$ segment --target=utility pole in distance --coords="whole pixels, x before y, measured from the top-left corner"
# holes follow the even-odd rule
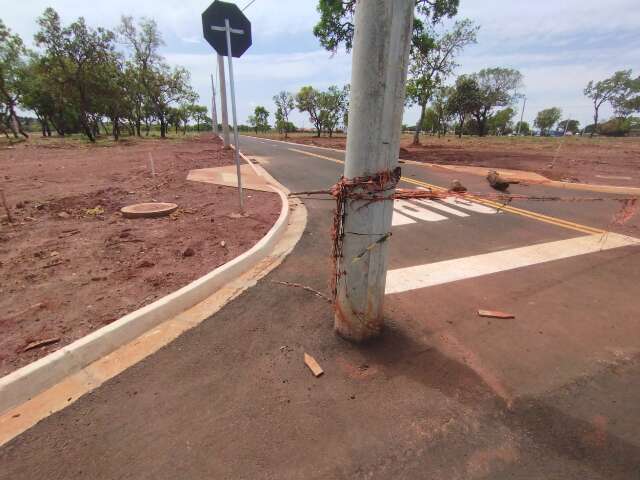
[[[389,178],[398,163],[400,136],[415,0],[358,0],[356,6],[352,66],[351,93],[344,178],[372,177],[380,173]],[[342,257],[337,259],[337,269],[335,329],[344,338],[358,342],[377,336],[383,328],[383,310],[387,265],[387,247],[393,210],[393,200],[369,201],[366,196],[389,197],[395,192],[395,184],[390,181],[375,193],[358,186],[352,192],[363,195],[364,199],[347,199],[343,219]]]
[[[212,97],[212,130],[214,135],[218,135],[217,111],[216,104],[215,86],[213,73],[211,75]]]
[[[227,101],[226,84],[225,73],[224,58],[219,54],[217,55],[220,85],[221,107],[221,120],[223,132],[224,149],[230,149],[230,136],[227,109]]]
[[[523,100],[523,104],[520,118],[520,122],[518,123],[518,127],[516,133],[516,135],[519,135],[521,128],[526,105],[526,96],[524,96]]]

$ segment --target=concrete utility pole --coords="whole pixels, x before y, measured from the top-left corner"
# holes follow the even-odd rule
[[[390,172],[397,166],[406,82],[415,0],[358,0],[356,5],[353,49],[351,91],[346,158],[344,176],[349,179],[374,175],[383,172]],[[387,265],[387,240],[391,227],[393,201],[348,200],[346,204],[342,256],[338,261],[339,274],[337,286],[335,329],[342,337],[359,342],[378,335],[383,328],[383,310]],[[376,192],[376,196],[390,196],[396,190],[388,185],[385,191]],[[354,192],[365,192],[361,187]]]
[[[224,61],[224,57],[217,54],[220,83],[221,107],[221,111],[223,134],[224,148],[229,149],[230,147],[230,136],[227,109],[227,100],[226,85]]]
[[[217,111],[216,104],[215,86],[214,81],[214,76],[215,75],[211,74],[212,97],[212,130],[214,135],[218,135]]]

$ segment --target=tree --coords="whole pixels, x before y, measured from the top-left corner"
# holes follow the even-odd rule
[[[347,51],[351,50],[354,30],[354,16],[356,4],[356,0],[319,0],[317,9],[320,14],[320,19],[313,29],[313,33],[319,40],[321,45],[329,51],[336,52],[340,45],[344,45]],[[424,38],[425,25],[432,25],[437,23],[443,18],[456,16],[460,0],[416,0],[416,9],[414,23],[413,45],[420,45]]]
[[[515,131],[522,135],[529,136],[531,131],[529,123],[525,121],[520,121],[518,122],[517,122],[515,127]]]
[[[259,131],[265,132],[269,130],[270,127],[268,122],[269,114],[265,107],[261,106],[256,106],[254,110],[254,116],[253,114],[254,121],[253,125],[257,133]]]
[[[449,98],[453,91],[453,87],[440,87],[434,92],[432,104],[432,108],[435,115],[435,132],[439,135],[446,135],[449,127],[449,121],[453,115],[447,107]]]
[[[537,115],[534,124],[535,127],[539,128],[542,136],[548,135],[553,126],[558,122],[561,117],[562,113],[561,109],[555,107],[554,107],[540,111]]]
[[[567,119],[559,122],[558,125],[558,129],[563,131],[563,133],[570,132],[575,135],[580,129],[580,122],[576,120]]]
[[[434,92],[458,65],[455,61],[455,56],[468,44],[475,43],[478,29],[471,20],[466,19],[456,22],[451,31],[440,34],[431,31],[428,38],[424,36],[419,48],[414,48],[411,55],[408,76],[406,96],[408,104],[416,104],[420,106],[420,116],[416,126],[413,143],[419,144],[420,127],[423,122],[426,107]]]
[[[198,105],[191,105],[190,108],[192,113],[192,117],[196,123],[196,128],[197,132],[200,132],[200,124],[210,125],[210,122],[206,121],[211,119],[208,114],[208,109],[206,106]]]
[[[484,136],[487,129],[487,120],[494,108],[510,106],[518,97],[516,92],[522,85],[522,74],[518,71],[514,69],[496,67],[482,70],[471,77],[476,81],[479,90],[476,104],[472,113],[476,121],[479,135]]]
[[[597,132],[606,136],[626,136],[632,129],[640,127],[640,119],[635,117],[622,118],[618,117],[619,118],[613,118],[600,125]]]
[[[618,118],[626,118],[635,112],[640,112],[640,76],[634,79],[630,78],[629,79],[621,90],[618,95],[614,96],[611,101],[611,104]]]
[[[487,124],[489,133],[495,135],[503,135],[508,132],[512,130],[512,126],[511,122],[515,114],[515,110],[510,107],[506,108],[498,111],[489,117]]]
[[[257,118],[254,116],[256,115],[250,115],[247,120],[247,122],[251,128],[255,131],[256,135],[258,134],[258,126]]]
[[[15,137],[18,138],[18,133],[28,139],[28,135],[23,129],[19,118],[15,110],[21,95],[20,82],[21,78],[20,71],[25,66],[24,58],[27,52],[19,35],[10,33],[11,32],[0,19],[0,102],[4,107],[8,114],[6,119]]]
[[[458,128],[458,132],[460,139],[462,136],[466,117],[475,110],[478,102],[480,93],[478,85],[474,78],[466,75],[461,75],[456,81],[456,83],[447,101],[447,108],[450,113],[457,116],[459,124]]]
[[[591,137],[598,128],[599,108],[606,102],[613,102],[618,105],[623,105],[626,97],[625,94],[631,82],[631,70],[616,71],[612,77],[596,82],[592,80],[588,83],[584,90],[584,95],[591,99],[594,107],[594,129],[591,133]]]
[[[332,137],[333,131],[337,128],[338,124],[342,121],[348,108],[348,88],[345,87],[342,89],[334,85],[329,87],[327,91],[320,93],[319,98],[320,116],[322,121],[322,125],[329,134],[329,137]]]
[[[314,126],[317,133],[317,137],[320,137],[323,125],[323,119],[321,113],[321,107],[320,103],[321,97],[320,93],[311,86],[304,86],[296,95],[296,107],[300,112],[307,113],[310,121]]]
[[[153,115],[160,123],[161,138],[165,138],[167,130],[167,116],[172,105],[184,103],[189,104],[195,102],[197,96],[189,84],[190,77],[188,72],[182,68],[170,68],[159,54],[159,49],[164,43],[157,27],[155,21],[143,18],[135,25],[132,18],[124,16],[118,31],[122,39],[132,52],[133,56],[131,62],[133,70],[132,75],[139,84],[135,109],[136,130],[139,135],[141,121],[145,121],[148,125],[149,117]]]
[[[58,70],[50,59],[31,53],[29,60],[21,72],[22,79],[20,83],[22,92],[21,106],[34,112],[40,122],[43,135],[51,136],[50,126],[54,127],[58,135],[62,136],[79,130],[79,116],[75,101],[74,89],[57,74]]]
[[[282,91],[273,97],[273,100],[277,107],[276,120],[276,128],[282,127],[286,139],[288,134],[289,114],[295,107],[295,102],[291,93],[286,91]]]
[[[99,112],[99,98],[105,95],[104,89],[106,84],[104,74],[110,64],[117,61],[118,56],[113,45],[114,34],[102,28],[93,29],[87,26],[82,17],[66,27],[62,27],[58,13],[51,8],[47,8],[38,21],[40,29],[35,36],[36,44],[45,48],[45,60],[48,68],[55,69],[60,83],[67,87],[73,95],[72,99],[78,108],[79,120],[85,134],[93,143],[98,132],[98,122],[102,112]]]

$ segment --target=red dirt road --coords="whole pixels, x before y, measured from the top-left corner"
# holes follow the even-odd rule
[[[237,189],[186,181],[187,172],[192,169],[233,164],[232,154],[222,151],[220,142],[209,135],[187,139],[122,141],[119,145],[89,146],[74,140],[35,140],[0,150],[0,189],[4,189],[14,218],[13,225],[0,212],[0,375],[4,375],[57,349],[183,286],[249,249],[270,229],[279,214],[280,201],[276,194],[246,191],[246,206],[249,216],[241,219],[230,215],[237,212]],[[152,201],[178,203],[179,209],[169,217],[150,219],[126,219],[118,212],[121,207],[134,203]],[[52,339],[51,345],[25,350],[31,343]],[[154,157],[157,177],[150,176],[149,153]]]

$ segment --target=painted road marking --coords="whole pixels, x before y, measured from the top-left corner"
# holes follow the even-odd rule
[[[386,294],[399,293],[486,275],[596,252],[629,246],[640,246],[640,239],[613,233],[609,233],[602,235],[590,235],[564,240],[545,243],[501,251],[392,270],[387,272]]]
[[[435,222],[444,220],[448,220],[445,216],[438,214],[427,209],[413,204],[404,200],[394,200],[394,209],[405,215],[413,217],[426,222]]]
[[[396,210],[394,208],[392,219],[392,226],[399,226],[417,223],[415,220],[400,213]]]
[[[604,230],[579,224],[565,220],[553,217],[527,210],[521,209],[496,202],[472,196],[468,197],[481,204],[492,207],[500,211],[512,213],[534,219],[542,222],[547,223],[588,234],[603,234],[607,232]],[[413,179],[403,178],[406,182],[440,191],[446,191],[445,188],[425,182]],[[456,200],[452,198],[447,200]]]
[[[417,203],[449,213],[455,216],[462,217],[468,217],[468,214],[455,209],[451,208],[436,201],[424,199],[415,200]]]
[[[592,235],[607,233],[604,230],[579,224],[554,217],[502,204],[493,201],[470,196],[474,201],[482,205],[501,211],[515,214],[568,229]],[[439,191],[448,191],[445,188],[407,177],[401,177],[401,180],[405,182]],[[343,165],[344,161],[329,157],[297,149],[289,148],[288,150],[298,153],[331,161]]]

